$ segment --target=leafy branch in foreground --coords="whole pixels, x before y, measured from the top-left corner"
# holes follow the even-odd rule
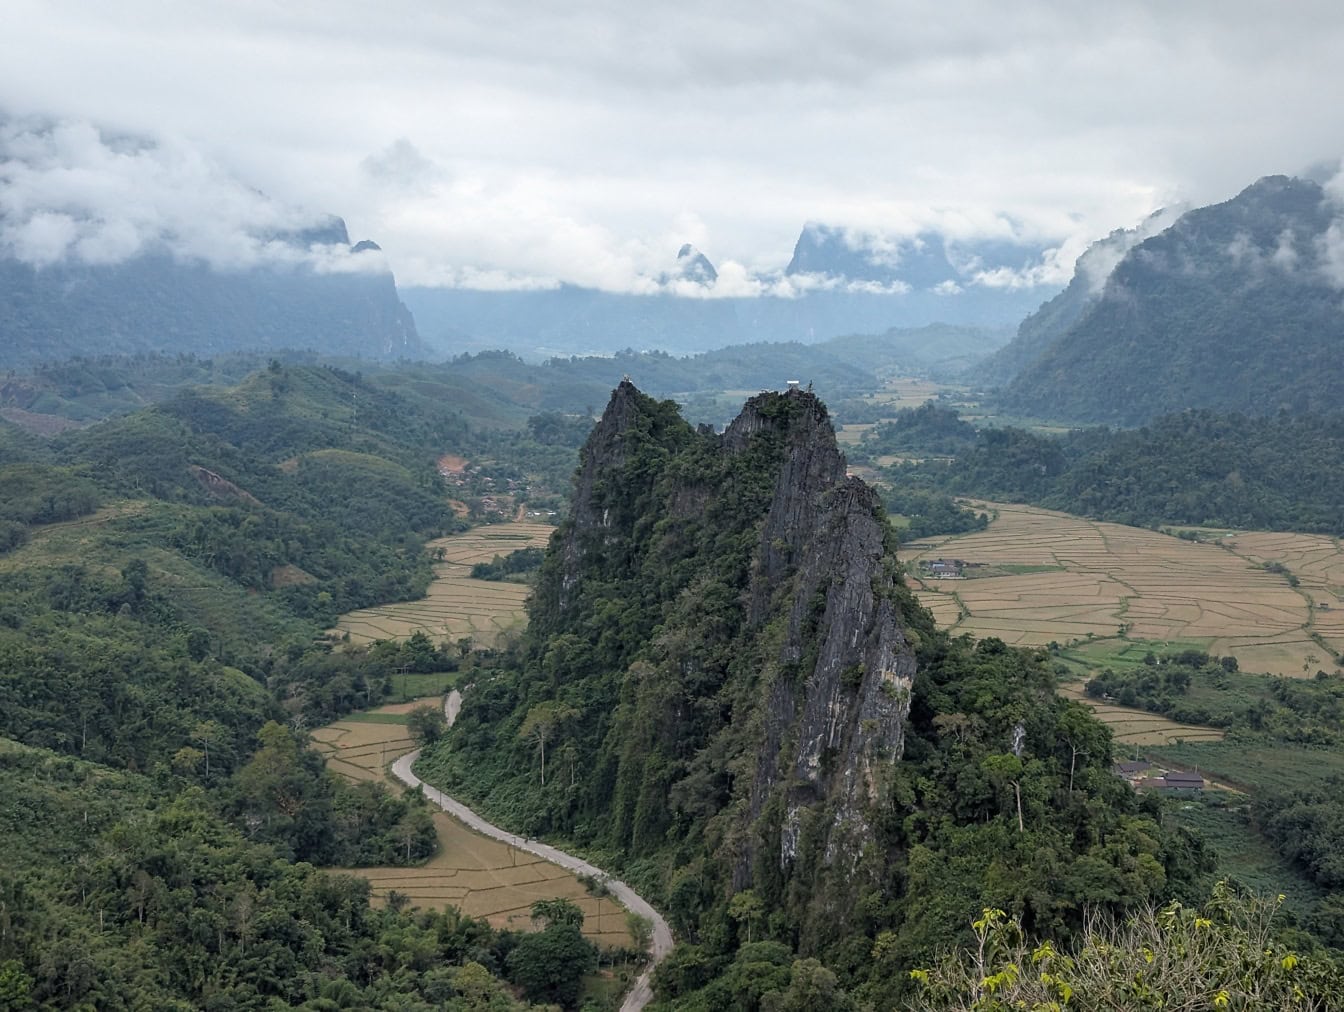
[[[919,996],[908,1008],[952,1012],[1003,1012],[1020,1009],[1049,1012],[1067,1009],[1161,1010],[1230,1009],[1339,1009],[1344,987],[1344,977],[1329,959],[1295,952],[1282,941],[1274,919],[1285,897],[1266,899],[1238,894],[1225,882],[1219,882],[1202,910],[1189,909],[1176,902],[1161,908],[1147,908],[1118,923],[1097,916],[1090,919],[1076,948],[1060,952],[1049,940],[1031,946],[1019,920],[989,908],[973,924],[975,947],[949,956],[932,969],[910,971],[921,987]],[[882,958],[883,939],[879,936],[873,955]]]

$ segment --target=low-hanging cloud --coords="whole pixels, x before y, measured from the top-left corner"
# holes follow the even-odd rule
[[[224,269],[242,269],[265,263],[303,264],[320,271],[385,270],[383,258],[373,250],[352,256],[347,246],[323,234],[316,243],[302,242],[303,232],[328,224],[324,216],[286,206],[248,185],[193,146],[174,139],[156,140],[108,135],[86,121],[47,122],[0,119],[0,252],[40,269],[63,261],[95,265],[117,264],[146,253],[162,253]]]
[[[956,284],[1010,289],[1063,275],[1081,246],[1182,196],[1199,203],[1225,198],[1264,173],[1288,171],[1330,155],[1344,132],[1344,107],[1334,99],[1343,80],[1344,7],[1322,0],[1275,6],[1235,0],[1219,5],[1138,0],[1122,10],[1033,0],[1021,5],[957,0],[931,14],[915,3],[832,5],[783,0],[762,20],[757,10],[703,0],[650,8],[581,0],[563,7],[442,4],[403,0],[380,6],[335,0],[316,6],[244,0],[218,5],[123,0],[117,5],[10,0],[10,31],[0,33],[0,92],[11,111],[183,139],[210,153],[202,166],[156,164],[156,185],[177,183],[184,205],[135,209],[85,194],[83,206],[42,203],[6,220],[5,247],[29,258],[114,259],[154,242],[189,251],[188,224],[203,228],[196,252],[221,263],[274,253],[258,247],[268,215],[296,205],[339,213],[385,245],[400,280],[416,284],[566,282],[623,291],[642,290],[668,268],[681,242],[693,241],[718,262],[737,261],[763,289],[775,285],[803,221],[906,236],[929,232],[968,241],[1001,236],[1001,218],[1061,253],[1052,263],[1004,268],[996,261]],[[118,146],[119,157],[149,168],[184,145]],[[276,200],[269,209],[247,185],[223,186],[220,209],[203,196],[218,192],[220,162]],[[699,233],[673,227],[689,215],[705,223]]]
[[[1078,255],[1074,270],[1087,286],[1090,295],[1097,295],[1102,291],[1115,268],[1130,250],[1174,224],[1187,209],[1186,205],[1179,203],[1154,212],[1133,228],[1115,230],[1107,236],[1089,245]]]
[[[1315,248],[1321,273],[1335,289],[1344,289],[1344,163],[1341,163],[1334,175],[1323,184],[1326,204],[1335,214],[1325,232],[1316,238]]]

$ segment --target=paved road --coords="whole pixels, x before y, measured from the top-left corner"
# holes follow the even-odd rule
[[[426,798],[475,831],[540,857],[563,868],[604,881],[614,897],[629,910],[648,919],[653,925],[650,965],[636,981],[622,1006],[621,1012],[639,1012],[652,1000],[651,977],[654,968],[671,951],[673,940],[670,929],[664,918],[648,903],[623,882],[608,877],[602,870],[579,858],[537,841],[523,838],[488,822],[466,806],[423,782],[411,770],[421,752],[417,749],[398,758],[392,765],[394,776],[412,789],[422,788]],[[444,702],[445,715],[451,727],[460,710],[462,699],[460,692],[454,689]]]

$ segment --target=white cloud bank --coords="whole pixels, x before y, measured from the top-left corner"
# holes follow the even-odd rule
[[[285,206],[239,180],[192,145],[176,141],[157,142],[143,138],[106,136],[88,122],[0,120],[0,251],[38,268],[66,260],[96,265],[119,263],[143,253],[163,252],[223,269],[241,269],[264,263],[305,264],[321,271],[386,269],[382,257],[369,251],[352,256],[346,244],[294,242],[293,234],[327,224],[328,218]]]
[[[720,266],[722,291],[774,286],[805,220],[904,238],[932,230],[963,240],[994,237],[1008,220],[1019,236],[1060,252],[1022,271],[984,271],[966,283],[1010,288],[1057,282],[1086,244],[1182,198],[1197,204],[1228,197],[1259,176],[1336,157],[1344,128],[1344,6],[1321,0],[1274,6],[1248,0],[1139,0],[1123,6],[981,0],[818,3],[781,0],[763,18],[757,9],[703,0],[646,6],[582,0],[562,6],[508,0],[495,4],[331,0],[319,6],[255,0],[173,5],[151,0],[10,0],[0,46],[0,104],[13,113],[161,138],[154,152],[91,148],[88,136],[60,140],[71,164],[98,172],[24,179],[5,241],[28,257],[115,257],[169,235],[184,254],[232,264],[267,253],[257,238],[299,206],[343,214],[356,237],[376,237],[402,283],[537,286],[565,281],[617,291],[642,290],[668,268],[680,243],[691,241]],[[78,190],[86,203],[40,205],[40,186],[62,201]],[[131,167],[153,182],[155,196],[128,184]]]

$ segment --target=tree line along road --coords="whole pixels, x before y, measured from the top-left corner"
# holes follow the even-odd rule
[[[421,751],[416,749],[397,758],[392,765],[393,776],[413,790],[420,789],[426,798],[474,831],[540,857],[562,868],[603,881],[614,898],[629,910],[649,920],[653,926],[650,964],[636,981],[622,1005],[621,1012],[640,1012],[652,999],[651,977],[653,971],[672,949],[673,939],[668,923],[652,906],[625,883],[609,877],[605,872],[582,859],[544,843],[524,838],[490,823],[465,805],[420,780],[411,770]],[[450,727],[461,709],[462,695],[454,689],[445,700],[444,712]]]

